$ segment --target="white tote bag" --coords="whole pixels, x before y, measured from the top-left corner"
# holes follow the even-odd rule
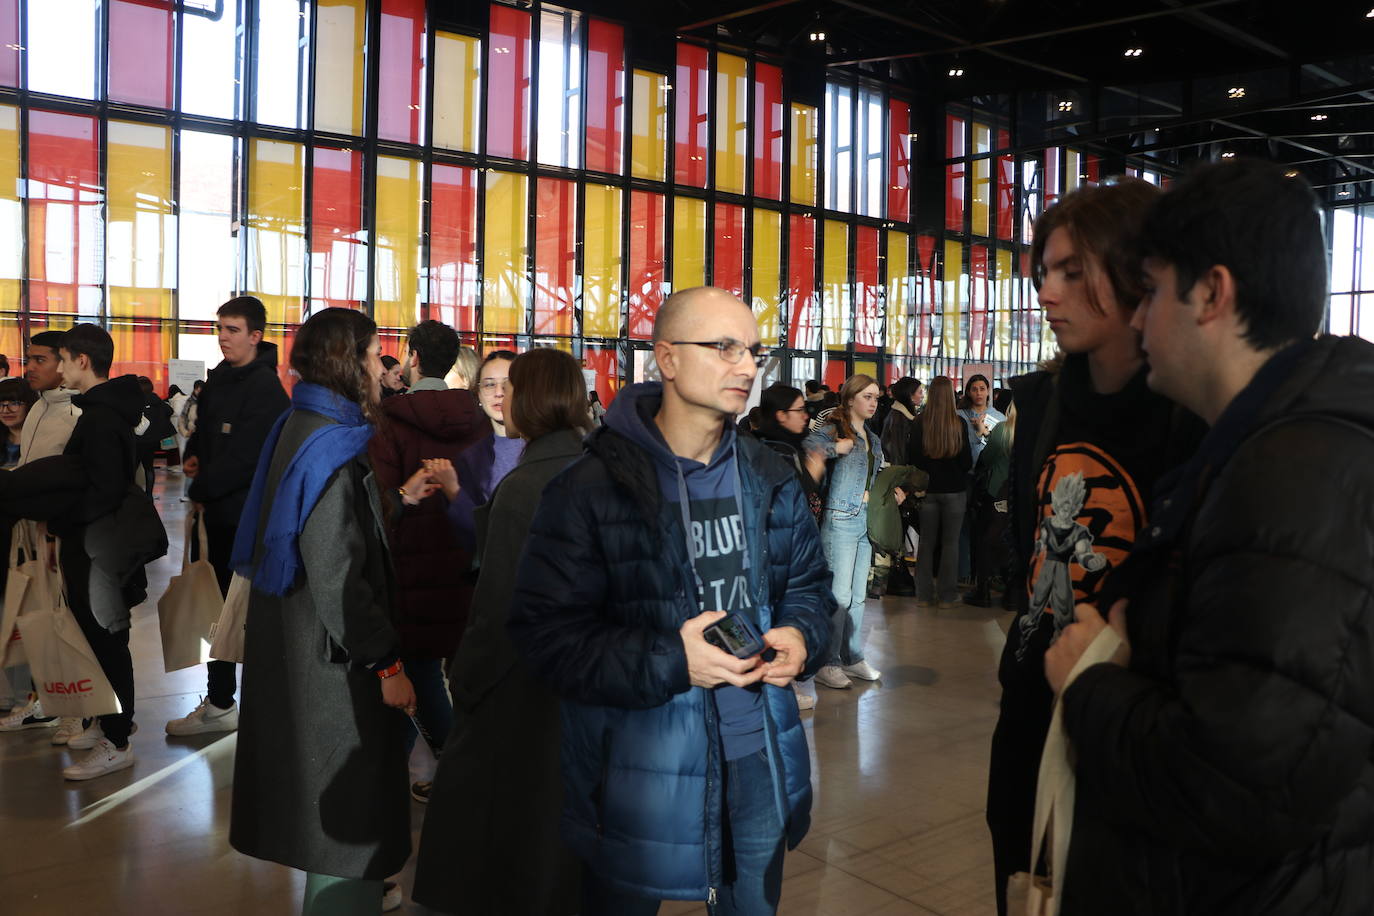
[[[181,573],[171,578],[167,589],[157,603],[165,672],[171,672],[207,661],[210,628],[218,618],[224,603],[224,597],[220,591],[214,569],[208,558],[208,543],[203,518],[195,514],[187,518]],[[199,560],[190,561],[192,536],[199,539]]]
[[[87,718],[121,712],[120,703],[79,626],[66,603],[65,596],[59,593],[54,608],[23,614],[18,620],[39,697],[46,715]]]
[[[27,659],[21,632],[16,625],[19,617],[28,612],[50,610],[56,605],[56,596],[61,590],[60,573],[49,569],[44,551],[47,546],[33,522],[21,520],[13,527],[5,585],[3,612],[0,616],[0,667],[9,667],[25,663]]]
[[[1008,879],[1008,912],[1014,916],[1057,916],[1064,886],[1064,878],[1072,831],[1076,786],[1074,770],[1069,755],[1069,742],[1063,726],[1061,704],[1057,697],[1039,768],[1031,844],[1031,873],[1018,872]],[[1122,643],[1121,636],[1108,625],[1095,638],[1070,672],[1059,695],[1088,667],[1111,660]],[[1032,873],[1048,837],[1050,847],[1048,855],[1050,876],[1048,880]]]
[[[211,628],[210,657],[217,660],[239,663],[243,662],[246,621],[251,584],[251,580],[234,573],[219,619]]]

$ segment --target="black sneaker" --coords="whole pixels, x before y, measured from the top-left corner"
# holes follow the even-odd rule
[[[410,794],[415,801],[425,804],[429,802],[430,793],[432,788],[432,782],[428,781],[420,781],[411,784]]]

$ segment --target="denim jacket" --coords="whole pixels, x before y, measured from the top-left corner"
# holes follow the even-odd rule
[[[863,496],[871,488],[884,461],[880,439],[870,431],[866,434],[870,449],[874,452],[870,471],[868,452],[863,449],[861,440],[856,440],[854,448],[846,455],[838,456],[836,450],[837,433],[834,424],[827,423],[808,435],[804,443],[805,451],[822,452],[827,459],[835,459],[830,468],[830,478],[824,506],[826,510],[839,516],[852,517],[867,511]]]

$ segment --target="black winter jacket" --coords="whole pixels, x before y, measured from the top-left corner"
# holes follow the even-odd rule
[[[564,839],[601,879],[623,892],[661,899],[703,899],[724,881],[722,761],[718,723],[711,691],[690,684],[679,627],[699,610],[679,512],[663,498],[653,461],[644,448],[608,426],[588,437],[588,454],[552,480],[545,490],[522,555],[510,620],[511,638],[532,667],[563,699]],[[823,663],[834,603],[818,533],[795,473],[770,447],[748,436],[736,440],[746,541],[753,561],[749,573],[761,630],[792,625],[802,633],[809,653],[802,677],[812,676]],[[764,685],[766,750],[775,775],[775,795],[790,847],[799,842],[809,826],[811,792],[807,743],[791,690]]]
[[[1296,345],[1274,357],[1219,418],[1195,458],[1170,481],[1161,483],[1150,527],[1109,583],[1104,605],[1118,594],[1129,598],[1130,667],[1102,664],[1088,669],[1062,696],[1065,726],[1077,759],[1077,802],[1062,914],[1221,915],[1369,914],[1374,903],[1374,345],[1351,338],[1324,338]]]
[[[198,402],[196,429],[187,443],[186,454],[198,458],[199,469],[188,493],[189,499],[206,505],[206,524],[218,527],[237,527],[265,440],[276,420],[291,404],[276,372],[277,346],[266,341],[259,343],[257,359],[245,366],[235,368],[226,359],[210,372]]]

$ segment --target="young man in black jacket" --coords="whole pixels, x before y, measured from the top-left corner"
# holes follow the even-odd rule
[[[1242,160],[1206,165],[1177,183],[1151,210],[1142,232],[1146,294],[1134,323],[1143,333],[1151,387],[1198,413],[1211,427],[1196,456],[1159,487],[1151,524],[1094,608],[1086,603],[1046,657],[1046,673],[1061,699],[1065,729],[1076,757],[1077,797],[1060,913],[1073,914],[1327,914],[1368,914],[1374,895],[1374,496],[1374,345],[1354,338],[1316,337],[1326,309],[1326,258],[1320,207],[1307,182],[1273,163]],[[1108,607],[1112,626],[1127,638],[1126,651],[1063,685],[1076,660],[1105,626]]]
[[[252,296],[233,298],[219,308],[217,322],[219,344],[225,359],[210,373],[198,401],[196,429],[187,443],[183,472],[193,479],[188,492],[194,512],[202,512],[206,523],[210,562],[215,569],[221,592],[226,594],[231,579],[230,556],[240,516],[268,433],[290,402],[277,375],[277,346],[263,340],[267,318],[263,304]],[[237,729],[238,711],[235,699],[237,684],[235,663],[213,660],[207,663],[207,695],[187,716],[167,722],[168,735],[185,736]]]
[[[1000,913],[1006,916],[1005,885],[1010,874],[1027,870],[1038,768],[1050,720],[1053,699],[1041,663],[1046,648],[1072,619],[1074,603],[1092,599],[1126,555],[1143,525],[1154,482],[1191,452],[1201,430],[1198,421],[1183,417],[1169,400],[1149,390],[1138,333],[1129,326],[1142,289],[1130,250],[1134,229],[1160,191],[1143,181],[1121,178],[1117,183],[1083,188],[1068,195],[1036,221],[1032,260],[1039,299],[1062,351],[1057,366],[1011,380],[1019,417],[1011,468],[1010,519],[1020,590],[998,673],[1003,692],[991,749],[987,812],[994,850],[996,893]]]

